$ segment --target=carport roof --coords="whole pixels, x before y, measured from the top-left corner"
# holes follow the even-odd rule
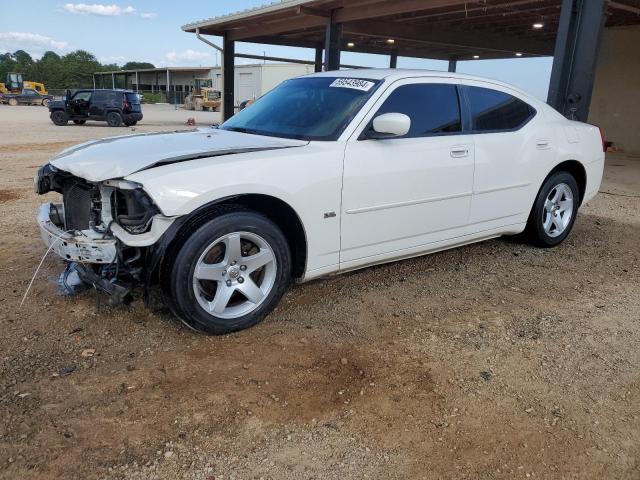
[[[105,74],[118,74],[141,73],[166,72],[167,70],[170,72],[207,72],[215,67],[156,67],[158,68],[153,68],[133,69],[123,70],[105,71],[95,72],[96,75]]]
[[[442,59],[473,59],[476,55],[482,58],[511,58],[517,53],[527,56],[543,56],[552,55],[561,9],[562,0],[284,0],[268,5],[188,24],[182,27],[184,31],[220,36],[226,34],[232,40],[281,45],[315,48],[323,46],[326,24],[333,10],[334,20],[343,24],[342,50],[366,53],[390,54],[394,52],[402,56]],[[606,27],[640,24],[640,0],[608,1]],[[541,23],[543,28],[533,28],[534,23]]]

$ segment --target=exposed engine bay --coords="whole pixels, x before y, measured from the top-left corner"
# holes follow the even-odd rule
[[[47,164],[39,170],[34,180],[36,193],[43,194],[53,191],[62,194],[62,202],[42,204],[38,217],[42,237],[46,244],[67,262],[68,266],[61,278],[66,279],[72,273],[85,283],[109,294],[109,302],[114,303],[127,302],[133,285],[147,282],[145,270],[150,247],[173,221],[162,216],[158,208],[137,183],[121,180],[110,180],[99,182],[90,182]],[[70,292],[77,290],[77,285],[72,288],[63,281],[63,290]],[[165,224],[152,232],[154,221]]]

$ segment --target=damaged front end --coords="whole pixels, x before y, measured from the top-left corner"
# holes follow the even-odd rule
[[[149,277],[147,268],[150,249],[173,223],[174,218],[164,216],[139,184],[124,180],[109,180],[98,182],[90,182],[47,164],[39,169],[34,180],[36,193],[41,195],[53,191],[62,194],[62,203],[45,203],[39,209],[37,219],[42,238],[47,247],[68,262],[67,272],[72,268],[82,282],[108,294],[111,303],[126,302],[134,285],[141,283],[146,286]]]

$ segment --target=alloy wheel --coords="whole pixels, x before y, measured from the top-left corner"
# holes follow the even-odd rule
[[[199,304],[208,313],[216,317],[227,319],[235,319],[251,313],[267,298],[276,281],[277,265],[273,250],[263,238],[256,234],[248,232],[233,232],[218,238],[205,249],[196,263],[193,273],[193,289]]]
[[[548,236],[554,238],[560,236],[567,228],[571,221],[573,214],[574,203],[572,190],[566,183],[560,183],[551,190],[545,201],[542,217],[542,225],[545,232]]]

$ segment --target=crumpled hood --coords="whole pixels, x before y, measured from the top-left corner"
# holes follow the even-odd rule
[[[54,167],[93,182],[125,177],[139,171],[157,166],[189,160],[256,151],[303,146],[309,142],[304,141],[254,135],[211,128],[201,128],[196,130],[161,133],[149,133],[128,135],[87,142],[64,150],[50,161]]]

